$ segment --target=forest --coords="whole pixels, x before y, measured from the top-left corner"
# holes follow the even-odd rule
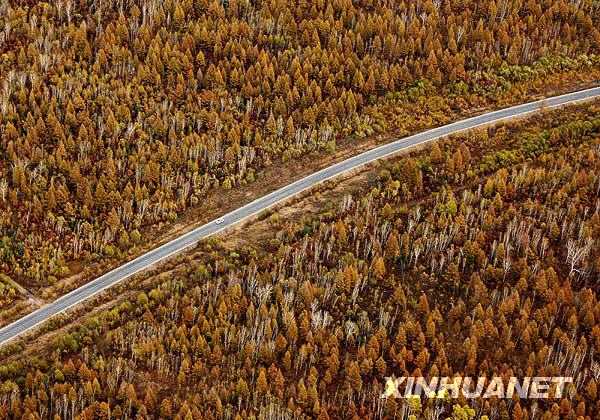
[[[111,291],[73,313],[54,319],[27,339],[0,348],[0,419],[216,419],[595,420],[600,412],[600,311],[598,281],[600,274],[600,102],[595,101],[455,135],[365,170],[366,181],[357,187],[338,181],[345,193],[296,218],[275,210],[256,221],[266,231],[240,245],[225,235],[209,238],[185,255]],[[0,325],[34,305],[40,305],[86,280],[78,271],[95,263],[118,264],[153,243],[157,231],[175,226],[187,213],[207,211],[211,194],[251,190],[268,168],[287,181],[293,162],[394,139],[478,113],[596,84],[600,79],[600,3],[595,0],[115,0],[0,1]],[[573,376],[562,399],[381,399],[386,377],[391,376]]]
[[[190,208],[203,208],[209,190],[239,188],[252,184],[263,168],[278,164],[285,173],[285,164],[309,153],[326,153],[348,139],[360,140],[380,133],[404,134],[446,121],[453,115],[518,102],[549,89],[562,90],[600,78],[600,14],[597,1],[534,0],[421,1],[287,1],[213,0],[25,1],[6,0],[0,6],[0,269],[33,293],[77,273],[78,267],[93,261],[126,259],[133,247],[150,242],[155,228],[173,223]],[[0,306],[12,301],[11,287],[0,288]]]
[[[225,248],[217,238],[199,243],[194,255],[166,272],[153,287],[138,290],[136,297],[87,318],[77,326],[58,335],[47,352],[5,361],[0,367],[0,416],[15,418],[76,418],[273,419],[277,418],[486,419],[596,419],[600,408],[597,388],[600,377],[600,310],[597,281],[600,269],[600,102],[543,113],[531,118],[455,136],[372,169],[368,188],[352,191],[312,216],[296,220],[270,216],[271,240],[238,249]],[[562,400],[473,400],[465,401],[380,399],[385,376],[392,375],[573,376]]]

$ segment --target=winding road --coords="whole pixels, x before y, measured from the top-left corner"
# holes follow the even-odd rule
[[[352,157],[307,176],[247,204],[150,251],[78,288],[50,303],[0,329],[0,346],[12,340],[56,315],[61,313],[127,278],[193,246],[200,240],[239,223],[246,218],[256,215],[266,209],[322,182],[374,161],[397,153],[414,146],[419,145],[459,132],[522,116],[543,109],[552,108],[600,97],[600,86],[559,96],[552,97],[484,114],[449,124],[394,141]]]

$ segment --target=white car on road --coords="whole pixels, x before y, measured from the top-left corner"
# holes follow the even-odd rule
[[[224,219],[225,218],[221,217],[215,220],[215,224],[220,225],[224,223]]]

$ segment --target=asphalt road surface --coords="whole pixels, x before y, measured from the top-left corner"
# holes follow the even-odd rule
[[[323,169],[277,190],[200,227],[148,252],[78,288],[54,301],[0,329],[0,346],[17,337],[54,316],[86,300],[100,292],[165,259],[195,245],[198,241],[236,224],[245,219],[324,181],[379,159],[392,155],[410,147],[428,142],[451,134],[481,126],[523,116],[532,112],[591,99],[600,96],[600,87],[594,88],[536,101],[480,115],[397,140],[365,152]]]

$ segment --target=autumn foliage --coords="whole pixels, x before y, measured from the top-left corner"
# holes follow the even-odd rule
[[[455,419],[471,418],[467,403],[480,414],[510,419],[542,418],[593,419],[599,408],[597,390],[599,376],[600,330],[596,279],[600,272],[600,105],[596,103],[451,138],[391,163],[374,176],[368,189],[348,194],[329,211],[300,223],[273,218],[273,241],[252,250],[244,248],[230,253],[211,240],[199,246],[195,258],[171,272],[160,284],[59,336],[52,355],[13,362],[0,367],[0,412],[12,417],[99,418],[195,418],[398,418],[409,413],[423,419],[443,412]],[[447,403],[433,400],[407,405],[401,400],[380,400],[385,375],[402,376],[529,376],[574,376],[563,400],[482,400]]]
[[[600,411],[597,386],[600,379],[600,309],[597,280],[600,272],[600,105],[596,102],[455,136],[386,163],[370,175],[368,186],[323,205],[324,211],[298,219],[271,217],[268,239],[250,247],[226,248],[216,238],[202,242],[182,263],[107,307],[60,331],[27,354],[17,343],[0,349],[0,418],[52,419],[139,418],[190,419],[361,418],[473,418],[472,412],[498,419],[595,419]],[[380,134],[401,135],[458,118],[461,114],[514,102],[545,91],[551,81],[561,88],[599,78],[600,10],[596,1],[532,0],[323,1],[176,0],[13,2],[0,3],[0,271],[0,308],[16,308],[18,280],[33,290],[69,275],[68,263],[124,256],[129,249],[150,239],[151,227],[171,223],[190,208],[202,208],[209,192],[254,183],[264,167],[335,149],[337,144]],[[405,376],[574,376],[563,400],[406,401],[380,398],[386,375]]]
[[[307,152],[333,150],[338,139],[404,129],[437,97],[450,98],[453,109],[488,106],[493,99],[508,93],[511,97],[554,74],[577,72],[589,75],[598,69],[599,17],[594,1],[402,1],[207,1],[65,1],[45,2],[4,1],[0,7],[0,215],[0,265],[3,271],[32,287],[46,286],[69,274],[68,262],[118,256],[143,240],[144,228],[174,221],[186,208],[202,206],[207,191],[217,187],[226,189],[252,182],[262,167],[295,158]],[[448,103],[439,114],[449,116]]]

